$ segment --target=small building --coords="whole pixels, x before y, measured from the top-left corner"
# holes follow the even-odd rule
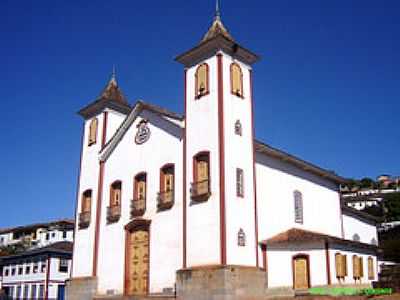
[[[10,228],[0,229],[0,247],[13,245],[24,242],[31,248],[36,248],[46,246],[56,242],[67,241],[72,242],[73,240],[74,221],[67,219],[60,220],[44,223],[38,223]]]
[[[48,246],[31,250],[15,255],[1,257],[0,264],[2,288],[3,293],[14,299],[55,299],[60,300],[64,299],[65,282],[69,278],[71,266],[72,252],[72,242],[58,242]]]

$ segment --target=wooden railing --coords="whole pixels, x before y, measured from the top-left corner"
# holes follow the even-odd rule
[[[144,198],[135,198],[131,200],[131,218],[141,216],[145,213],[146,207],[146,199]]]
[[[79,213],[79,223],[78,225],[80,229],[86,228],[89,227],[90,223],[91,215],[90,211],[88,212],[83,212]]]
[[[170,209],[174,204],[174,190],[171,190],[167,191],[159,192],[157,195],[157,207],[158,211]]]
[[[208,180],[205,180],[201,181],[195,182],[191,184],[191,190],[190,188],[191,196],[192,200],[197,201],[206,201],[209,197],[211,195],[210,188],[210,181]]]
[[[119,205],[115,205],[107,207],[107,222],[110,223],[116,222],[120,219],[121,215],[121,206]]]

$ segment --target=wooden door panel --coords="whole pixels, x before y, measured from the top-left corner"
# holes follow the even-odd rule
[[[308,275],[308,267],[307,258],[296,258],[294,261],[294,288],[297,289],[307,289],[309,288]]]
[[[148,268],[149,262],[149,235],[147,231],[140,230],[130,233],[128,249],[128,274],[126,274],[130,277],[126,280],[128,285],[127,290],[128,295],[142,295],[147,294],[148,286],[148,276],[149,272]]]

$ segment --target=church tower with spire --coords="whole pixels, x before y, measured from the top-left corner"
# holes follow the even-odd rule
[[[253,141],[252,82],[252,66],[259,58],[258,56],[237,43],[222,22],[218,1],[212,25],[197,46],[175,58],[185,67],[185,120],[184,171],[186,182],[184,213],[184,241],[183,268],[189,268],[207,265],[236,265],[258,267],[257,224]]]
[[[96,100],[80,110],[78,113],[84,120],[82,141],[80,169],[77,196],[76,219],[75,228],[84,230],[76,230],[75,235],[74,252],[77,248],[84,256],[77,255],[74,259],[74,263],[79,265],[79,268],[73,268],[72,273],[72,277],[88,277],[97,275],[97,255],[96,251],[99,240],[100,209],[98,209],[102,197],[101,186],[104,174],[104,164],[98,161],[98,154],[101,150],[111,138],[124,119],[131,109],[126,98],[118,85],[115,72],[115,67],[109,81]]]

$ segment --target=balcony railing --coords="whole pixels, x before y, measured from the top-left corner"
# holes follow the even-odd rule
[[[107,222],[110,223],[116,222],[120,219],[121,215],[121,206],[119,205],[115,205],[107,207]]]
[[[79,228],[81,229],[89,227],[90,224],[91,214],[90,212],[83,212],[79,213]]]
[[[210,181],[208,180],[205,180],[201,181],[195,182],[191,184],[191,190],[190,188],[191,196],[192,200],[197,201],[206,201],[209,197],[211,195],[210,188]]]
[[[169,209],[173,206],[174,202],[174,190],[171,190],[167,191],[159,192],[157,195],[157,207],[158,211],[160,211]]]
[[[146,207],[146,199],[144,198],[133,198],[135,199],[131,200],[131,217],[137,217],[141,216],[145,213]]]

